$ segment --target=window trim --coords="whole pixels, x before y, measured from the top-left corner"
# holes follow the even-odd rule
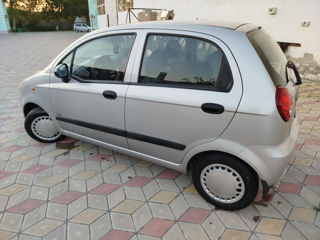
[[[102,38],[115,36],[126,35],[134,35],[133,43],[128,56],[128,61],[127,61],[124,73],[124,77],[125,77],[128,65],[131,55],[137,36],[137,32],[128,32],[123,33],[117,33],[106,35],[101,36],[91,39],[89,39],[83,42],[79,45],[78,45],[69,52],[57,63],[55,67],[63,62],[65,58],[67,58],[72,53],[72,57],[70,69],[70,73],[69,78],[71,78],[79,82],[84,83],[90,83],[109,84],[125,84],[123,85],[129,84],[126,82],[117,80],[85,80],[77,76],[73,75],[72,74],[74,59],[76,52],[77,49],[83,45],[94,40]]]
[[[234,83],[232,71],[230,67],[230,65],[224,52],[217,44],[212,41],[208,39],[197,36],[190,35],[177,33],[178,34],[172,33],[148,32],[145,37],[142,54],[140,60],[140,62],[137,82],[133,83],[131,81],[130,85],[159,87],[180,88],[185,89],[202,90],[206,91],[223,92],[230,92],[232,88]],[[171,84],[147,83],[143,83],[139,82],[139,79],[141,74],[142,66],[146,49],[147,42],[150,35],[158,35],[167,36],[182,37],[191,38],[207,42],[213,45],[223,54],[221,66],[225,64],[229,71],[231,76],[231,83],[229,88],[225,89],[219,89],[216,87],[201,86],[195,84],[195,85],[189,84],[191,85],[185,85],[177,83],[178,84]],[[221,75],[221,71],[222,67],[220,67],[217,80],[220,79]]]

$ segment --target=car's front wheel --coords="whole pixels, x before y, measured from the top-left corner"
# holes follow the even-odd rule
[[[206,154],[200,157],[194,162],[192,170],[192,177],[197,190],[201,196],[218,208],[229,210],[237,210],[245,208],[253,202],[257,194],[259,184],[257,174],[248,166],[240,160],[233,156],[221,153],[209,153],[211,154]]]
[[[36,108],[34,109],[28,113],[25,119],[25,128],[30,137],[40,142],[50,143],[59,141],[63,139],[64,137],[59,131],[59,130],[54,123],[48,114],[40,108]]]

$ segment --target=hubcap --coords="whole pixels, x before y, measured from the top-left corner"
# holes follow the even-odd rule
[[[211,164],[205,167],[202,171],[200,177],[202,187],[207,194],[216,201],[223,203],[232,203],[236,202],[242,198],[245,191],[245,187],[244,182],[241,176],[232,168],[226,165],[217,163],[215,164]]]
[[[31,124],[31,129],[34,135],[43,140],[50,141],[54,140],[60,137],[61,134],[60,133],[58,129],[53,122],[49,116],[41,116],[34,119]]]

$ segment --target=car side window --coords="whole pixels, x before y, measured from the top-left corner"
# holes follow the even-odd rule
[[[79,80],[92,81],[123,81],[126,68],[129,57],[130,52],[134,42],[135,36],[134,34],[124,34],[118,35],[104,37],[92,40],[82,45],[75,50],[75,52],[72,69],[72,76]]]
[[[175,87],[181,87],[213,90],[228,91],[232,85],[232,75],[226,58],[221,50],[216,45],[209,41],[192,37],[155,34],[148,35],[138,81],[140,84],[155,85],[163,85]]]

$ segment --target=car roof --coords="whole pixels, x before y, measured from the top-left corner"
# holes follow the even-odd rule
[[[113,30],[137,29],[167,29],[178,30],[193,31],[197,31],[208,32],[212,30],[212,28],[220,29],[224,29],[234,31],[248,32],[259,27],[252,25],[248,23],[230,22],[212,21],[203,20],[195,21],[182,21],[168,20],[166,21],[150,21],[142,22],[127,24],[111,27],[102,28],[95,32],[103,32]]]

